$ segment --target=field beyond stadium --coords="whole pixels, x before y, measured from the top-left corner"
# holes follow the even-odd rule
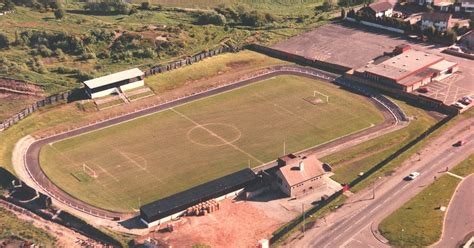
[[[99,130],[46,145],[41,149],[40,164],[46,175],[58,186],[73,196],[95,206],[114,211],[127,212],[137,210],[141,205],[170,195],[249,166],[254,167],[273,160],[282,155],[284,150],[288,153],[302,150],[383,122],[383,115],[364,97],[339,89],[334,85],[298,76],[278,76],[234,90],[185,104],[180,106]]]

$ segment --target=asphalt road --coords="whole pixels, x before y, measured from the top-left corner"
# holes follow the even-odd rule
[[[119,218],[123,220],[132,216],[132,213],[119,213],[99,208],[88,204],[63,191],[53,183],[49,179],[42,170],[39,161],[39,153],[42,146],[57,141],[117,124],[143,116],[151,114],[199,99],[224,92],[244,86],[261,80],[279,75],[289,74],[332,81],[336,75],[311,68],[303,68],[295,66],[276,66],[270,72],[257,75],[253,75],[246,79],[222,87],[199,93],[170,102],[159,105],[97,123],[57,135],[38,140],[34,142],[29,146],[24,155],[26,167],[29,175],[37,185],[29,185],[35,187],[39,187],[55,199],[66,205],[89,215],[101,218],[108,219]],[[393,119],[387,119],[383,127],[375,126],[370,129],[365,130],[365,132],[353,134],[359,138],[365,135],[369,136],[374,132],[387,127],[387,123],[393,122]],[[349,136],[343,139],[350,138]]]
[[[317,224],[316,227],[306,232],[303,238],[299,239],[286,246],[293,247],[316,247],[320,248],[329,247],[386,247],[384,238],[378,234],[378,223],[434,181],[435,176],[439,177],[447,167],[451,168],[458,164],[474,152],[474,133],[470,127],[474,127],[474,117],[458,123],[438,137],[430,141],[427,147],[407,160],[393,175],[379,179],[374,186],[350,197],[346,204]],[[404,177],[413,171],[419,171],[421,175],[413,181],[403,181]],[[461,147],[452,147],[453,143],[462,138],[468,142]]]
[[[454,247],[459,247],[466,236],[474,231],[474,175],[471,175],[464,179],[459,186],[449,206],[447,214],[445,219],[444,228],[441,241],[433,246],[437,248]]]

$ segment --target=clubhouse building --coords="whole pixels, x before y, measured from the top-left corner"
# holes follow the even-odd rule
[[[97,78],[85,81],[85,91],[87,95],[91,98],[97,98],[116,93],[120,93],[134,88],[140,87],[144,85],[144,73],[137,68],[127,70]]]

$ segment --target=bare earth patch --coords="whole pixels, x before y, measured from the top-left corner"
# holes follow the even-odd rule
[[[229,199],[221,202],[219,210],[205,216],[195,217],[185,217],[180,219],[181,223],[176,227],[172,233],[158,233],[154,234],[155,238],[164,240],[174,247],[190,247],[195,244],[207,244],[214,248],[221,247],[255,247],[260,239],[269,239],[273,231],[283,224],[283,223],[275,219],[268,217],[265,212],[253,206],[248,202],[233,202]]]

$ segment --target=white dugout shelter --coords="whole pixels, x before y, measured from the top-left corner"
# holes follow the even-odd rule
[[[84,83],[86,87],[85,90],[90,98],[96,98],[108,95],[115,93],[119,93],[131,89],[139,87],[144,85],[144,73],[137,68],[132,69],[116,73],[93,79],[85,81]]]

